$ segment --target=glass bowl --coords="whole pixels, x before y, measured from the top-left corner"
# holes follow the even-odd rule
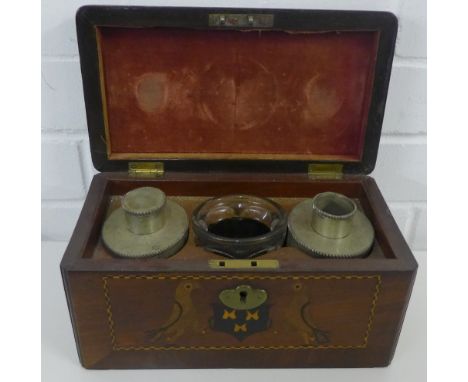
[[[228,257],[241,259],[254,257],[283,246],[287,229],[287,220],[285,211],[276,203],[268,199],[246,195],[231,195],[209,199],[198,206],[192,214],[192,225],[197,244],[212,252]]]

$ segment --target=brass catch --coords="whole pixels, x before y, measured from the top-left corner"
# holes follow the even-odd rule
[[[233,260],[227,259],[229,260],[209,260],[209,264],[210,268],[223,269],[236,269],[247,268],[252,269],[259,268],[263,269],[267,268],[274,269],[279,268],[279,264],[278,260],[263,260],[237,259]]]
[[[129,167],[128,172],[130,176],[141,177],[158,177],[163,176],[164,172],[164,164],[161,162],[129,162]]]
[[[317,179],[339,179],[343,178],[343,164],[331,163],[316,163],[308,165],[308,174],[310,178]]]

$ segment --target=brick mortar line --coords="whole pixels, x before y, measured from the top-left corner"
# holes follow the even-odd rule
[[[79,55],[77,54],[75,55],[41,55],[41,61],[45,63],[58,63],[62,62],[67,63],[71,62],[72,63],[79,63]]]
[[[427,200],[410,200],[406,201],[397,201],[391,202],[393,201],[386,201],[389,206],[389,207],[398,208],[427,208]]]
[[[73,199],[42,199],[41,202],[41,207],[56,208],[74,208],[78,207],[80,208],[82,207],[84,202],[84,198],[80,199],[77,198]]]
[[[79,63],[80,59],[79,55],[42,55],[41,60],[45,63]],[[394,54],[394,63],[405,65],[405,64],[410,65],[420,65],[425,67],[427,64],[427,57],[411,56],[405,56],[398,54]]]
[[[394,57],[393,66],[395,68],[408,68],[423,69],[427,69],[427,59],[425,58],[413,57],[404,57],[395,55]]]
[[[44,128],[41,132],[41,138],[45,141],[52,141],[56,140],[61,141],[69,140],[71,141],[78,142],[84,140],[90,140],[88,135],[87,130],[80,131],[66,130],[44,130]]]
[[[381,138],[380,144],[388,145],[389,144],[422,144],[427,145],[427,138],[426,134],[406,134],[408,135],[400,134],[382,135]]]
[[[82,206],[85,198],[61,199],[41,199],[41,204],[42,206],[58,208],[63,207],[73,207]],[[391,202],[387,202],[390,208],[413,209],[415,213],[427,208],[427,201],[405,201]]]
[[[60,240],[45,239],[41,239],[41,244],[46,244],[46,245],[50,243],[57,244],[67,245],[69,241],[69,240],[62,239]],[[412,251],[414,255],[421,256],[427,254],[427,249],[417,249],[413,250]]]
[[[89,137],[86,129],[79,130],[65,129],[58,130],[48,129],[41,129],[41,138],[49,140],[60,140],[65,138],[71,138],[74,140],[78,140],[89,139]],[[406,141],[424,140],[425,142],[427,136],[426,133],[385,133],[381,135],[381,139],[389,141],[392,140],[408,140]]]

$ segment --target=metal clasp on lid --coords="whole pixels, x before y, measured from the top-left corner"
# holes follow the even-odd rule
[[[234,28],[239,27],[268,28],[273,27],[274,18],[273,14],[209,14],[209,26]]]

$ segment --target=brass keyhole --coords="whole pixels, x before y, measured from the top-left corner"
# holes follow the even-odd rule
[[[245,304],[247,296],[247,292],[245,291],[241,291],[239,292],[240,302]]]
[[[226,289],[220,292],[219,297],[220,301],[229,308],[237,310],[246,310],[253,309],[265,303],[268,296],[266,291],[262,289],[254,289],[248,285],[240,285],[232,289]]]

